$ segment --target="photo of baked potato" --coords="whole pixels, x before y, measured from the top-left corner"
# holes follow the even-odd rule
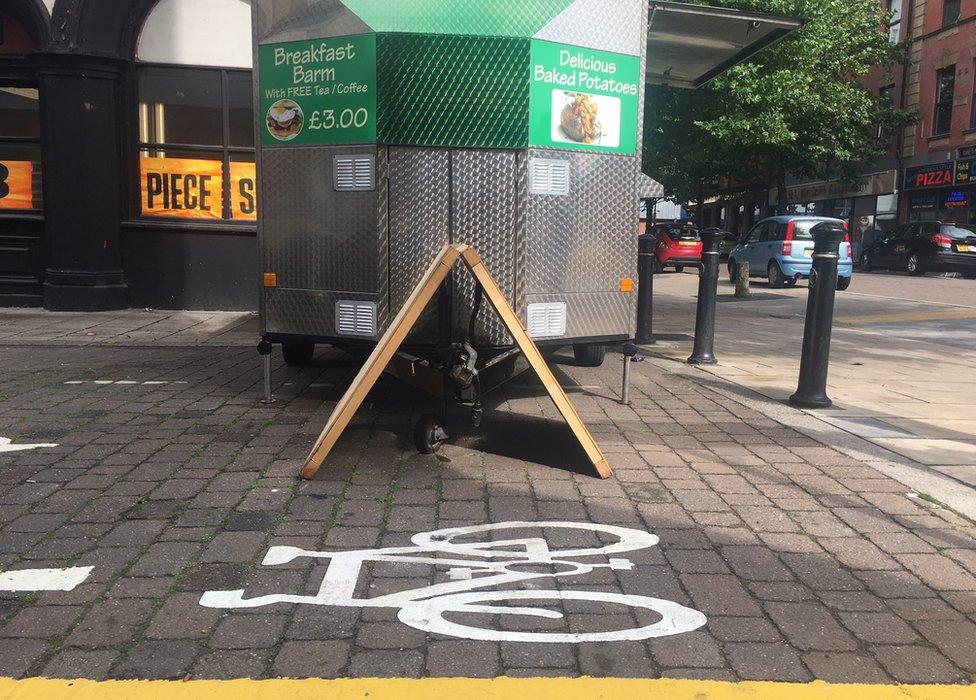
[[[601,121],[598,117],[598,104],[590,95],[579,93],[565,93],[569,101],[563,109],[560,116],[560,125],[563,132],[567,137],[574,141],[585,144],[593,144],[598,142],[603,130]]]

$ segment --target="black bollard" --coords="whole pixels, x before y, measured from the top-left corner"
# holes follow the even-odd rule
[[[640,345],[650,345],[654,343],[652,328],[653,322],[653,281],[656,264],[655,249],[657,242],[657,235],[651,232],[651,228],[649,225],[648,232],[639,238],[638,267],[637,324],[636,329],[635,342]]]
[[[791,405],[807,408],[828,408],[833,403],[826,394],[826,389],[834,305],[838,274],[839,247],[847,234],[841,223],[825,222],[812,227],[811,234],[815,242],[805,322],[798,389],[788,400]]]
[[[703,242],[702,265],[699,284],[694,349],[688,363],[694,365],[714,365],[718,363],[714,355],[714,333],[717,291],[720,262],[720,246],[723,236],[722,231],[703,231],[701,235]]]

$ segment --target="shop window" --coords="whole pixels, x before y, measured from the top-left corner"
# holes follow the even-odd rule
[[[895,107],[895,85],[889,85],[879,88],[879,102],[884,107],[891,108]],[[888,146],[892,145],[893,137],[892,130],[882,123],[878,123],[877,134],[879,144]]]
[[[42,206],[40,133],[38,91],[32,87],[0,86],[0,210],[40,210]]]
[[[236,0],[160,0],[146,20],[137,46],[138,112],[138,165],[137,212],[141,217],[222,221],[254,221],[256,217],[252,82],[250,66],[250,3]],[[213,33],[214,26],[221,26],[221,32]]]
[[[960,20],[961,0],[944,0],[943,11],[942,26],[947,27],[955,24]]]
[[[892,14],[889,25],[889,38],[892,43],[897,43],[901,40],[902,0],[887,0],[887,9]]]
[[[954,100],[956,67],[954,65],[937,70],[936,89],[936,100],[933,127],[933,136],[944,135],[951,133]]]

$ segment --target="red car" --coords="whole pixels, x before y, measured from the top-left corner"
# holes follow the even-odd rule
[[[699,229],[691,225],[671,224],[661,224],[651,227],[649,233],[657,237],[655,252],[660,270],[671,266],[678,272],[682,271],[685,266],[700,266],[701,262],[703,246]]]

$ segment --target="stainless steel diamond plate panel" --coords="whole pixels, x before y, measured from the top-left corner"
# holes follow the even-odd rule
[[[389,293],[391,318],[399,311],[437,254],[450,240],[450,152],[440,149],[389,148]],[[435,300],[422,315],[410,337],[412,342],[432,342],[437,339],[437,306]]]
[[[252,26],[256,43],[293,41],[307,39],[314,39],[367,33],[371,31],[370,27],[345,6],[340,0],[289,0],[285,3],[281,0],[252,0]]]
[[[575,0],[575,2],[552,20],[535,35],[537,39],[636,56],[640,55],[646,36],[642,31],[642,18],[646,18],[648,8],[647,0]]]
[[[618,292],[620,277],[634,277],[636,273],[638,214],[636,195],[638,158],[592,154],[570,154],[549,150],[531,150],[529,156],[566,159],[571,165],[570,195],[560,196],[527,194],[524,256],[525,294],[565,292]]]
[[[527,295],[525,304],[546,303],[563,303],[567,304],[566,333],[564,337],[568,340],[598,337],[619,336],[633,337],[635,320],[635,295],[616,292],[591,292],[586,293],[552,294],[539,294]],[[525,315],[523,311],[521,318],[525,322]]]
[[[345,153],[376,153],[374,147],[330,147],[262,150],[263,176],[261,182],[262,234],[266,247],[268,270],[277,272],[279,287],[318,289],[337,289],[376,293],[381,242],[377,224],[377,191],[336,192],[333,187],[332,159],[334,155]]]
[[[332,185],[332,160],[334,155],[344,153],[377,153],[375,147],[319,147],[313,148],[265,149],[260,151],[261,173],[259,180],[259,197],[262,204],[259,233],[262,272],[277,273],[279,287],[284,289],[333,290],[377,294],[381,291],[381,272],[385,272],[386,234],[379,229],[378,192],[336,192]],[[307,332],[299,324],[286,332]]]
[[[488,269],[511,304],[515,301],[516,243],[518,232],[516,213],[516,188],[517,182],[516,153],[511,151],[489,151],[457,150],[452,152],[452,238],[455,243],[466,243],[474,247],[482,257]],[[454,317],[455,328],[462,334],[466,333],[474,299],[474,283],[469,274],[459,273],[455,278]],[[485,302],[482,307],[476,329],[477,341],[493,345],[511,344],[512,340],[491,307]]]
[[[264,316],[266,333],[304,335],[327,339],[337,337],[336,326],[336,303],[341,300],[349,301],[378,302],[376,294],[361,294],[337,291],[298,289],[268,288],[264,290]]]

